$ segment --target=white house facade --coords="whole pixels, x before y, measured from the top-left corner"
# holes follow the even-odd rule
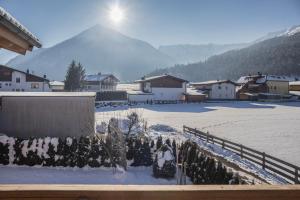
[[[27,71],[28,72],[22,72],[22,71],[7,67],[7,66],[0,65],[0,91],[17,91],[38,92],[46,92],[51,91],[50,87],[49,86],[49,81],[45,77],[41,77],[31,74]]]
[[[139,89],[141,90],[137,91],[128,93],[128,97],[129,101],[177,101],[184,100],[184,95],[186,92],[186,85],[187,81],[170,75],[160,75],[162,76],[157,76],[145,78],[143,78],[135,82],[140,84]]]
[[[204,92],[208,95],[208,99],[229,99],[227,100],[235,99],[236,97],[236,83],[233,82],[229,80],[212,80],[214,81],[201,82],[195,83],[191,83],[190,85],[195,88]]]

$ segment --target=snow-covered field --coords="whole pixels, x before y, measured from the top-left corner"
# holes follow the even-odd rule
[[[283,159],[300,166],[300,102],[278,103],[265,103],[243,102],[219,102],[217,103],[185,104],[146,105],[140,105],[130,108],[127,106],[112,108],[109,107],[97,109],[96,118],[96,122],[106,121],[111,117],[124,117],[133,110],[139,113],[148,121],[149,125],[160,124],[165,124],[175,128],[181,131],[184,125],[210,132],[212,134],[240,143]]]
[[[177,183],[175,178],[170,180],[158,178],[154,178],[152,175],[152,167],[129,167],[127,171],[118,170],[115,172],[110,168],[70,168],[56,167],[58,168],[50,167],[39,167],[17,166],[6,166],[0,165],[0,184],[68,184],[126,184],[149,185],[172,185]]]

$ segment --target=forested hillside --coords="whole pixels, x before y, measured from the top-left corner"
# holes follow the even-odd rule
[[[167,73],[181,77],[191,81],[202,81],[212,79],[236,79],[242,75],[260,72],[268,74],[299,76],[300,74],[300,32],[294,34],[277,37],[260,42],[239,50],[234,50],[215,56],[210,57],[207,61],[184,65],[179,65],[169,68],[157,70],[149,74],[149,76],[158,74]]]

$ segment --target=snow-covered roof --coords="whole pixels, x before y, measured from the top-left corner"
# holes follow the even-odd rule
[[[95,74],[93,75],[86,75],[84,79],[86,81],[102,81],[108,77],[111,76],[115,77],[111,74]],[[118,80],[116,77],[115,78]]]
[[[64,82],[58,81],[51,81],[48,83],[52,86],[64,86],[65,85]]]
[[[198,90],[194,88],[187,88],[186,94],[189,95],[206,95],[205,92],[206,91],[200,90]]]
[[[257,79],[256,83],[265,83],[267,81],[282,81],[287,82],[291,79],[285,76],[268,75],[263,75],[261,78]]]
[[[146,93],[142,91],[138,90],[129,90],[128,89],[127,94],[134,95],[153,95],[153,93]]]
[[[232,81],[228,80],[209,80],[211,81],[199,82],[193,82],[189,84],[192,85],[211,85],[216,84],[227,83],[231,83],[235,85],[237,84]]]
[[[289,85],[300,85],[300,81],[291,81],[293,82],[289,82]]]
[[[25,37],[29,37],[32,41],[34,46],[41,47],[41,44],[38,38],[33,34],[24,26],[17,20],[4,9],[5,8],[0,7],[0,23],[5,26],[9,29],[16,29],[16,28],[20,31],[11,30],[14,32],[16,32],[24,35],[21,36]]]
[[[97,93],[93,92],[0,92],[0,96],[5,97],[95,97]]]
[[[137,83],[138,82],[143,82],[152,80],[162,78],[168,77],[178,80],[182,82],[189,82],[186,80],[182,79],[178,77],[173,76],[168,74],[164,74],[162,75],[147,77],[143,77],[142,79],[134,81]]]

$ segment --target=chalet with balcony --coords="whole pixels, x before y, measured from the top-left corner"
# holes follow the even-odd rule
[[[116,87],[119,81],[114,75],[110,74],[103,74],[99,73],[94,75],[89,75],[85,76],[84,81],[84,91],[98,92],[107,91],[115,91],[116,89]]]
[[[162,75],[149,77],[143,77],[139,80],[138,80],[134,82],[139,84],[139,90],[137,91],[132,91],[128,93],[128,97],[129,101],[179,101],[184,100],[184,95],[186,92],[186,85],[188,81],[185,80],[177,77],[166,74]]]
[[[32,74],[30,74],[28,69],[27,72],[25,72],[15,69],[2,65],[0,65],[0,91],[17,91],[38,92],[43,92],[50,91],[49,82],[45,75],[42,77]]]
[[[202,91],[203,94],[207,94],[207,98],[210,99],[222,99],[227,100],[227,99],[231,100],[236,98],[236,88],[237,84],[229,80],[213,80],[209,81],[203,82],[198,82],[190,83],[190,86],[195,89],[199,91]]]

